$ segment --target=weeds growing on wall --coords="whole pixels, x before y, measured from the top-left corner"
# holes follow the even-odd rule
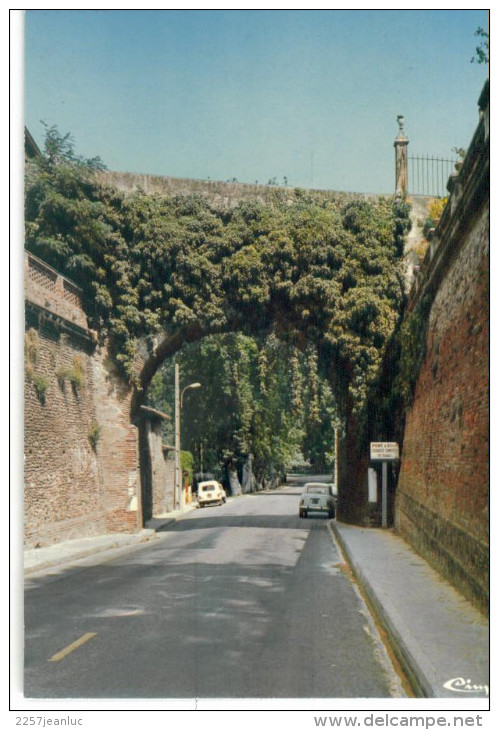
[[[90,444],[93,450],[96,451],[98,443],[101,437],[101,431],[100,427],[98,423],[94,421],[89,428],[88,437]]]
[[[36,366],[38,358],[39,342],[38,334],[35,329],[31,328],[25,333],[25,372],[27,380],[32,383],[37,396],[41,404],[44,405],[46,401],[46,394],[49,387],[49,380],[43,375],[36,372]]]
[[[34,374],[31,378],[36,394],[42,405],[44,405],[46,401],[46,394],[49,386],[49,382],[47,378],[42,375]]]
[[[83,364],[81,357],[74,356],[72,366],[62,366],[57,371],[57,376],[61,389],[63,389],[67,379],[71,385],[75,394],[78,395],[85,386],[85,378]]]

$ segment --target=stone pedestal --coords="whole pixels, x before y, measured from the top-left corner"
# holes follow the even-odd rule
[[[400,115],[396,118],[399,125],[399,133],[394,142],[395,152],[396,188],[395,186],[396,196],[403,198],[406,196],[408,187],[408,169],[407,148],[409,141],[407,137],[405,136],[403,126],[404,122],[404,118]]]

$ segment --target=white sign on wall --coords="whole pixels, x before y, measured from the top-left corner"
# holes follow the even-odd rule
[[[399,445],[395,442],[371,442],[370,447],[370,456],[371,460],[386,461],[395,460],[399,458]]]

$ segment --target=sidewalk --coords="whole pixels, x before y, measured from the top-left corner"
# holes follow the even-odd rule
[[[410,681],[416,696],[459,699],[488,698],[489,676],[489,625],[487,619],[411,549],[406,542],[389,530],[357,527],[333,521],[331,526],[362,591],[386,634],[392,649]]]
[[[195,508],[195,505],[190,505],[182,510],[178,510],[155,517],[147,523],[146,528],[137,533],[132,534],[126,533],[115,533],[99,536],[66,541],[58,544],[46,547],[29,549],[24,551],[24,575],[63,566],[68,563],[119,548],[124,548],[158,539],[158,533],[167,526],[172,524]]]

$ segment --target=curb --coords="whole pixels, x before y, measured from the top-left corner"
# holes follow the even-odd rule
[[[25,576],[29,575],[33,573],[63,566],[68,563],[110,551],[146,543],[157,538],[157,534],[154,530],[144,529],[135,535],[127,535],[125,532],[119,539],[111,536],[108,542],[104,542],[100,545],[91,545],[70,551],[65,555],[51,558],[50,556],[38,563],[22,567]],[[62,542],[60,546],[65,545]]]
[[[415,696],[419,698],[432,698],[436,697],[431,684],[421,666],[406,644],[393,619],[397,614],[396,610],[386,598],[381,602],[371,584],[350,552],[337,527],[332,520],[329,524],[332,531],[373,615],[385,634],[390,648],[400,665]]]
[[[123,549],[143,544],[158,538],[165,529],[183,518],[196,508],[193,506],[173,516],[156,517],[149,520],[141,531],[133,534],[125,533],[117,533],[110,535],[102,535],[80,539],[89,541],[88,545],[71,549],[71,540],[41,549],[42,550],[58,549],[62,551],[67,550],[66,554],[52,557],[48,555],[37,563],[29,565],[23,565],[23,572],[25,576],[63,566],[69,563],[113,550]],[[96,542],[92,545],[92,540],[101,540],[101,545]]]
[[[186,516],[198,508],[197,504],[191,504],[182,511],[173,514],[171,513],[167,513],[162,516],[153,517],[145,523],[145,528],[154,532],[157,533],[181,520]]]

